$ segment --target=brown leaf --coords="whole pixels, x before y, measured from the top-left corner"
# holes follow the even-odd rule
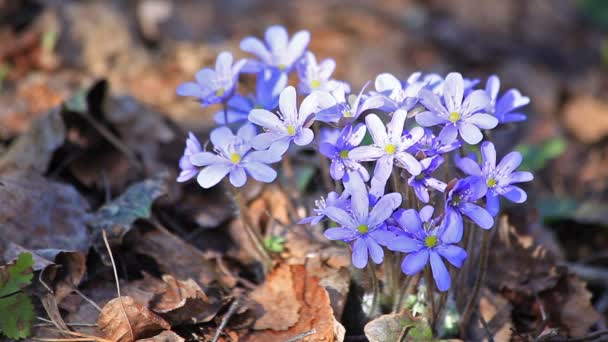
[[[139,342],[183,342],[186,340],[172,331],[163,331],[163,332],[153,337],[145,339],[141,339],[137,341]]]
[[[0,226],[2,226],[2,240],[0,240],[0,249],[2,244],[11,241],[28,249],[50,248],[64,250],[88,252],[90,243],[88,230],[85,224],[88,214],[89,204],[72,186],[47,180],[35,172],[29,171],[11,171],[0,176],[0,198],[4,199],[3,204],[0,208]]]
[[[281,331],[276,331],[269,329],[252,332],[249,336],[244,337],[244,341],[255,342],[284,341],[315,328],[315,333],[300,340],[304,342],[321,341],[328,342],[332,342],[336,341],[335,336],[336,325],[334,323],[334,317],[327,291],[321,286],[317,277],[310,276],[303,265],[290,265],[292,266],[281,265],[269,274],[267,282],[278,278],[277,272],[289,272],[291,276],[292,290],[300,306],[299,314],[299,318],[296,324],[292,326],[287,330]],[[284,305],[288,297],[285,297],[279,305]]]
[[[594,143],[608,136],[608,103],[607,103],[589,95],[576,97],[567,103],[564,107],[563,112],[564,122],[567,128],[581,141],[588,144]]]
[[[35,121],[28,131],[20,136],[16,141],[12,143],[8,150],[0,159],[0,171],[6,170],[10,168],[23,170],[23,169],[35,171],[41,174],[45,172],[52,157],[54,151],[63,144],[65,137],[65,127],[60,114],[60,109],[57,108],[50,111],[47,115],[42,117]]]
[[[151,309],[159,314],[173,324],[177,324],[187,322],[193,323],[210,321],[225,304],[221,301],[210,301],[198,284],[194,280],[190,279],[183,281],[177,279],[170,275],[164,275],[162,280],[166,283],[165,291],[156,297],[155,303]]]
[[[364,329],[365,335],[370,342],[403,341],[428,341],[432,340],[432,332],[427,322],[420,317],[413,317],[410,312],[405,311],[401,313],[383,315],[376,318],[365,325]]]
[[[250,294],[250,298],[262,306],[263,312],[254,325],[254,329],[258,330],[265,329],[271,329],[277,331],[282,331],[288,329],[298,322],[299,316],[298,312],[302,306],[295,295],[296,288],[294,287],[292,271],[289,265],[283,264],[268,275],[265,282],[257,288]]]
[[[479,319],[472,320],[467,336],[471,339],[477,341],[487,341],[488,330],[495,341],[510,341],[514,327],[511,320],[512,308],[510,304],[504,297],[499,294],[494,293],[484,288],[480,299],[478,312],[483,318],[487,325],[487,328],[482,325]]]
[[[163,330],[169,330],[170,326],[166,321],[140,304],[135,302],[132,297],[124,296],[122,297],[113,299],[104,306],[98,318],[98,324],[99,328],[103,333],[105,338],[120,342],[129,342],[141,338],[149,337]]]

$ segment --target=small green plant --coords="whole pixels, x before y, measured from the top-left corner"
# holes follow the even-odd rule
[[[32,267],[34,263],[31,253],[22,253],[13,264],[0,267],[0,313],[4,313],[0,317],[0,333],[12,339],[20,339],[28,337],[31,332],[31,326],[35,316],[32,302],[30,298],[22,289],[30,284],[33,277],[33,272]]]

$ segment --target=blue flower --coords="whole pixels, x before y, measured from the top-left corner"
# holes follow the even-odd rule
[[[362,165],[357,162],[350,159],[349,153],[354,147],[359,145],[365,136],[366,128],[364,124],[359,124],[353,128],[351,125],[346,126],[341,132],[335,143],[329,142],[324,142],[320,144],[319,151],[320,153],[331,159],[330,174],[334,180],[338,180],[342,179],[347,171],[358,173],[361,178],[365,181],[369,181],[369,173]]]
[[[253,109],[250,113],[248,117],[250,121],[264,128],[265,132],[258,135],[252,140],[254,148],[259,149],[265,149],[273,145],[282,155],[286,151],[292,141],[297,145],[302,146],[310,144],[314,137],[313,131],[309,127],[314,119],[314,114],[318,107],[318,102],[316,97],[316,93],[309,95],[303,100],[298,111],[295,87],[289,86],[282,91],[279,98],[279,110],[280,112],[278,116],[267,110],[263,109]]]
[[[334,207],[339,208],[345,211],[350,211],[350,201],[349,199],[350,195],[348,191],[344,191],[340,196],[335,192],[331,192],[328,194],[326,199],[322,197],[318,200],[315,200],[315,209],[312,210],[314,215],[301,219],[297,224],[306,224],[315,225],[322,221],[326,216],[326,208],[330,207]]]
[[[335,61],[332,59],[326,59],[318,64],[313,53],[309,51],[307,51],[304,56],[296,66],[299,79],[299,91],[304,94],[309,94],[314,91],[331,91],[339,87],[344,87],[348,93],[350,89],[347,83],[331,79],[331,76],[335,69],[336,65]]]
[[[252,60],[248,60],[248,64],[244,72],[256,72],[268,68],[274,68],[284,72],[289,72],[295,64],[302,56],[306,50],[310,40],[310,33],[307,31],[298,31],[289,41],[288,32],[283,26],[275,25],[268,28],[265,33],[265,43],[254,37],[247,37],[241,41],[240,46],[241,50],[248,52],[258,57],[260,61]]]
[[[416,176],[411,175],[407,182],[413,189],[418,199],[424,203],[428,203],[430,199],[428,188],[432,188],[443,193],[445,190],[447,185],[443,182],[431,176],[431,175],[444,161],[443,157],[436,155],[436,156],[423,159],[420,162],[422,169],[421,173]]]
[[[231,185],[241,187],[247,182],[247,175],[258,181],[268,183],[274,181],[277,175],[276,171],[267,165],[280,160],[280,154],[272,150],[266,151],[251,151],[251,141],[257,132],[253,125],[247,124],[240,128],[235,136],[229,128],[225,126],[214,129],[209,136],[216,152],[200,152],[190,155],[189,160],[191,164],[200,167],[204,167],[199,173],[197,179],[200,186],[204,188],[210,188],[217,184],[228,174]]]
[[[416,72],[410,76],[406,82],[402,82],[393,75],[389,73],[384,73],[377,76],[375,80],[375,88],[376,92],[384,95],[386,101],[383,108],[388,111],[392,112],[398,109],[403,109],[408,111],[414,107],[419,101],[419,93],[421,89],[433,90],[440,86],[443,80],[439,75],[431,74],[422,77],[422,73]]]
[[[527,197],[525,191],[513,184],[532,181],[533,177],[532,173],[524,171],[514,171],[521,164],[522,158],[521,153],[517,152],[512,152],[506,155],[498,165],[496,165],[496,151],[494,145],[490,142],[484,142],[481,146],[482,164],[481,168],[476,162],[469,158],[462,158],[457,161],[457,166],[468,175],[480,178],[483,184],[487,187],[486,200],[486,210],[495,217],[498,213],[500,208],[499,195],[500,195],[515,203],[522,203],[526,201]]]
[[[256,94],[247,97],[236,94],[227,101],[228,108],[228,124],[233,123],[238,123],[247,120],[249,112],[255,108],[273,111],[278,105],[279,94],[286,87],[287,81],[287,77],[283,74],[279,72],[274,72],[269,70],[258,72],[256,86]],[[225,125],[225,114],[222,109],[216,113],[214,117],[216,124]]]
[[[184,155],[180,158],[179,165],[181,170],[179,175],[176,182],[185,182],[193,178],[197,175],[200,170],[201,169],[197,167],[190,162],[190,156],[203,151],[199,141],[193,133],[190,132],[186,141],[186,146],[184,151]]]
[[[177,94],[181,96],[190,96],[198,98],[203,107],[213,104],[220,103],[231,97],[236,87],[238,80],[238,76],[246,61],[242,59],[237,61],[233,65],[233,57],[231,53],[227,52],[223,52],[218,55],[216,62],[215,70],[208,68],[203,69],[196,73],[195,78],[197,82],[189,82],[179,85],[177,89]]]
[[[398,110],[393,114],[391,122],[385,126],[377,115],[373,114],[367,115],[365,119],[368,130],[374,142],[371,146],[362,146],[354,148],[349,154],[350,159],[357,161],[376,161],[374,176],[380,183],[386,183],[392,172],[396,160],[396,165],[406,169],[411,175],[418,175],[421,171],[421,166],[414,156],[407,152],[408,149],[420,140],[424,133],[423,129],[419,127],[415,127],[408,133],[404,132],[404,124],[407,116],[407,112],[403,110]]]
[[[456,140],[448,144],[444,144],[439,138],[435,136],[431,129],[425,128],[423,137],[413,146],[410,148],[410,152],[414,154],[420,152],[424,153],[424,156],[429,157],[450,152],[455,150],[459,148],[462,144],[460,141]]]
[[[338,207],[329,207],[325,209],[325,215],[340,225],[340,227],[327,229],[323,234],[330,240],[339,240],[352,243],[352,263],[357,268],[363,268],[368,264],[368,255],[377,265],[383,261],[384,252],[380,244],[385,244],[395,235],[386,230],[385,222],[401,204],[402,198],[399,193],[391,193],[380,197],[370,212],[370,204],[367,190],[364,183],[359,177],[353,175],[345,185],[351,195],[351,208],[350,213]]]
[[[490,113],[492,114],[498,119],[499,123],[505,123],[525,121],[528,117],[524,114],[519,112],[512,112],[530,103],[530,99],[528,97],[524,96],[516,89],[510,89],[498,100],[498,95],[500,88],[500,81],[498,77],[493,75],[488,78],[486,85],[486,91],[490,98]]]
[[[462,215],[465,215],[483,229],[491,229],[494,223],[494,220],[491,214],[485,209],[473,203],[486,195],[487,188],[478,177],[466,177],[466,178],[458,180],[452,189],[448,193],[445,205],[445,215],[446,233],[454,241],[460,241],[463,233],[463,220]]]
[[[481,90],[474,90],[464,98],[465,87],[463,77],[458,73],[449,73],[446,78],[443,85],[443,95],[441,99],[434,93],[425,89],[420,90],[420,102],[429,110],[416,115],[416,120],[421,126],[426,127],[438,125],[444,125],[438,137],[445,143],[450,143],[456,140],[459,132],[463,140],[470,144],[477,144],[482,140],[483,136],[480,129],[490,129],[496,127],[498,121],[494,116],[480,112],[487,108],[490,100],[485,91]]]
[[[460,268],[467,257],[466,251],[455,244],[460,240],[454,240],[446,232],[444,223],[438,224],[439,219],[432,219],[434,208],[426,205],[419,213],[412,209],[402,211],[398,216],[399,225],[409,234],[400,235],[394,238],[387,244],[387,249],[407,253],[401,265],[402,271],[407,275],[414,275],[420,272],[430,261],[431,271],[437,287],[441,291],[447,291],[451,285],[450,273],[444,263],[444,259],[455,267]]]
[[[356,120],[365,110],[380,108],[384,103],[384,97],[377,95],[364,98],[363,93],[367,85],[362,88],[358,96],[352,94],[346,97],[347,89],[343,86],[337,87],[331,92],[331,96],[324,96],[320,97],[320,107],[324,108],[316,114],[316,120],[329,123],[338,123],[341,125],[349,124]]]

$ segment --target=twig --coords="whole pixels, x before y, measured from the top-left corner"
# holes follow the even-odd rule
[[[76,288],[73,288],[73,291],[78,294],[82,298],[94,307],[97,311],[101,312],[102,310],[94,301],[89,298]]]
[[[116,284],[118,297],[124,316],[129,327],[129,332],[133,341],[135,338],[133,332],[133,330],[125,309],[120,291],[120,287],[116,267],[111,249],[107,239],[107,235],[105,229],[102,229],[102,233],[103,239],[111,261],[112,266]]]
[[[295,342],[300,340],[311,335],[316,334],[316,330],[314,327],[313,329],[306,331],[287,340],[284,342]]]
[[[41,327],[56,326],[56,324],[51,320],[46,319],[38,316],[36,319],[45,323],[34,324],[35,327]],[[67,326],[82,327],[95,327],[98,325],[95,323],[66,323]]]
[[[481,323],[488,338],[488,342],[494,342],[493,336],[490,328],[488,324],[482,315],[479,315],[479,320]]]
[[[489,250],[490,230],[484,230],[483,235],[479,265],[479,270],[472,294],[464,310],[461,318],[459,330],[460,330],[460,338],[466,338],[466,328],[472,315],[476,310],[480,291],[485,279],[485,275],[487,270],[487,259]]]
[[[230,319],[234,314],[238,308],[240,304],[239,298],[236,298],[233,302],[224,316],[218,327],[213,339],[212,342],[217,342],[222,333],[222,331],[225,327]]]

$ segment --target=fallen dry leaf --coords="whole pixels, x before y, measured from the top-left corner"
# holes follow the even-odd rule
[[[64,124],[60,114],[60,107],[52,110],[46,115],[36,120],[27,132],[23,134],[10,146],[8,150],[0,159],[0,171],[6,170],[10,168],[14,169],[35,171],[42,174],[46,171],[54,151],[62,145],[64,141],[66,132]]]
[[[186,340],[172,331],[163,331],[163,332],[153,337],[142,339],[136,340],[139,342],[183,342]]]
[[[569,130],[581,141],[588,144],[595,143],[608,136],[608,103],[604,102],[597,98],[590,96],[579,96],[566,103],[563,110],[564,123]]]
[[[142,305],[135,302],[133,298],[126,296],[113,299],[104,306],[99,316],[97,323],[105,338],[119,342],[131,342],[141,338],[150,337],[163,330],[168,330],[172,327],[166,321]]]
[[[2,239],[0,239],[0,253],[3,243],[11,241],[28,249],[54,249],[76,251],[87,253],[90,245],[89,233],[85,223],[88,217],[89,206],[86,200],[70,185],[47,180],[40,175],[32,171],[11,171],[0,175],[0,198],[4,199],[0,210],[0,226],[2,226]]]
[[[405,341],[414,341],[418,342],[429,341],[433,339],[432,331],[427,322],[420,317],[413,317],[410,312],[406,311],[401,313],[384,315],[378,317],[366,324],[364,328],[365,335],[370,342]]]
[[[487,336],[489,332],[495,341],[510,341],[512,336],[514,327],[511,320],[512,308],[510,304],[504,297],[499,294],[492,292],[486,288],[484,288],[481,295],[477,314],[481,314],[488,327],[486,329],[477,318],[472,320],[468,330],[467,338],[476,341],[488,341]]]
[[[269,329],[255,331],[243,338],[244,341],[253,342],[284,341],[315,328],[315,333],[299,340],[305,342],[332,342],[336,341],[335,334],[336,327],[334,323],[334,317],[327,291],[321,286],[318,278],[309,275],[303,265],[281,265],[268,275],[269,279],[280,279],[281,283],[286,275],[279,276],[272,274],[278,272],[291,274],[292,290],[300,306],[298,323],[283,331],[276,331]],[[283,298],[279,305],[283,306],[287,298]],[[270,299],[271,301],[276,302],[276,299]]]
[[[296,288],[294,286],[291,266],[283,264],[271,272],[263,283],[250,294],[250,298],[262,306],[262,313],[253,326],[255,330],[270,329],[277,331],[283,331],[288,329],[298,322],[301,305],[295,295]]]

